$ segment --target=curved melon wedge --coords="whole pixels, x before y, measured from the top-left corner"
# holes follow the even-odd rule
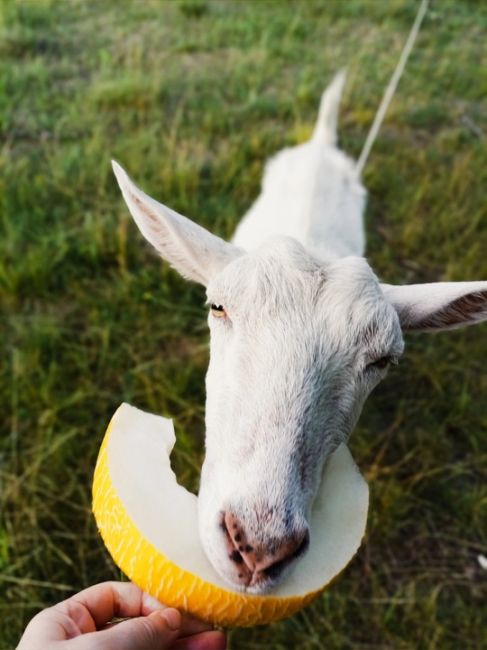
[[[199,541],[197,513],[197,497],[178,484],[170,465],[170,454],[176,440],[171,420],[143,412],[127,404],[122,404],[113,416],[100,449],[93,482],[93,512],[103,540],[114,561],[135,584],[165,604],[190,612],[201,619],[223,626],[248,626],[269,623],[291,615],[311,601],[349,562],[359,547],[365,530],[368,505],[368,487],[358,470],[347,447],[342,444],[327,462],[310,521],[310,546],[306,555],[297,561],[295,567],[276,589],[265,595],[254,595],[233,591],[215,571],[208,560]]]

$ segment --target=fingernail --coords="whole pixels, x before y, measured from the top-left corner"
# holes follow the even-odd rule
[[[150,611],[156,611],[158,610],[165,609],[165,606],[159,601],[155,598],[147,594],[144,594],[143,599],[143,603],[145,608]]]
[[[170,608],[171,609],[165,609],[161,614],[165,619],[169,628],[174,631],[180,628],[181,624],[181,616],[178,610]]]

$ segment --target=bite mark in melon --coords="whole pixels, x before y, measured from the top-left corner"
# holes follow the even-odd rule
[[[342,444],[327,461],[310,520],[310,546],[306,555],[298,560],[292,570],[276,588],[266,595],[253,595],[235,591],[216,573],[203,551],[198,532],[197,497],[178,484],[170,465],[170,457],[175,441],[173,421],[138,410],[127,404],[122,404],[113,416],[100,449],[93,482],[93,512],[103,540],[114,561],[132,581],[145,591],[167,605],[187,611],[204,620],[223,626],[248,626],[269,623],[291,615],[314,599],[324,588],[350,561],[360,545],[365,530],[368,505],[368,487],[346,446]]]

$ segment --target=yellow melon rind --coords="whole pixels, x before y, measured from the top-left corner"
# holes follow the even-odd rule
[[[258,596],[228,591],[207,582],[174,564],[142,536],[128,515],[111,482],[107,450],[111,426],[109,426],[101,447],[95,469],[93,485],[93,512],[102,538],[115,563],[136,585],[165,604],[190,613],[205,621],[224,627],[245,627],[270,623],[292,615],[314,599],[323,589],[294,597]]]

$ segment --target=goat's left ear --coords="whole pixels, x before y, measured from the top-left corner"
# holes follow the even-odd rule
[[[478,323],[487,320],[487,282],[442,282],[436,283],[398,286],[382,284],[381,287],[387,300],[395,307],[404,331],[440,331],[457,328]]]
[[[129,209],[142,234],[151,243],[161,256],[166,260],[183,276],[206,286],[215,275],[244,251],[214,235],[189,219],[153,199],[137,187],[119,164],[112,160],[112,166],[124,198]]]

